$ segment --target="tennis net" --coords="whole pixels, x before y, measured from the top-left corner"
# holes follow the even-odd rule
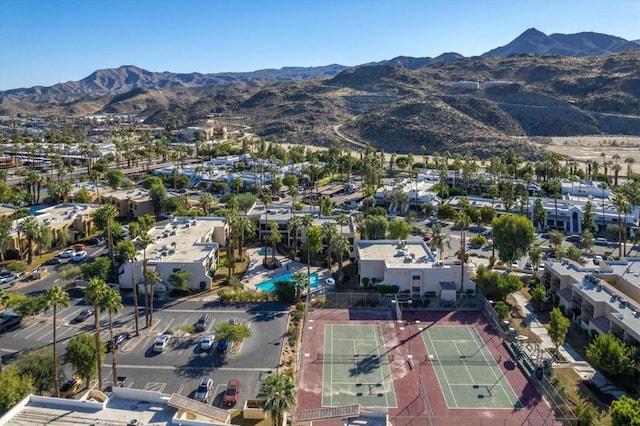
[[[317,360],[329,363],[352,363],[375,362],[382,364],[386,364],[391,362],[395,359],[393,354],[380,355],[374,354],[335,354],[317,353]]]
[[[472,357],[468,357],[464,355],[461,355],[457,357],[443,358],[437,358],[431,355],[427,355],[422,359],[422,364],[447,365],[499,365],[502,360],[502,355],[488,357],[480,357],[476,356]]]

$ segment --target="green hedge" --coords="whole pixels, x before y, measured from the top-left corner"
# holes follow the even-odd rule
[[[399,292],[399,286],[395,285],[377,285],[377,292],[380,294],[395,294]]]

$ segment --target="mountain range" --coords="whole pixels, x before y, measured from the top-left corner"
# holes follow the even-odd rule
[[[292,142],[327,144],[338,133],[356,143],[369,144],[390,151],[414,150],[464,152],[470,151],[482,157],[489,156],[498,149],[514,148],[527,157],[538,157],[542,153],[527,141],[531,137],[562,135],[611,134],[640,134],[640,48],[637,43],[612,36],[588,32],[569,35],[559,34],[546,35],[530,28],[508,44],[491,50],[478,57],[466,58],[456,53],[446,53],[434,58],[397,57],[389,60],[352,67],[334,64],[322,67],[292,67],[243,73],[199,74],[155,73],[133,66],[96,71],[81,81],[0,92],[0,114],[11,115],[19,113],[67,114],[126,113],[140,115],[150,124],[164,125],[171,120],[177,125],[194,124],[215,113],[218,120],[230,127],[237,125],[250,126],[258,136]],[[485,89],[454,88],[449,83],[463,80],[479,82],[506,80],[512,83]]]

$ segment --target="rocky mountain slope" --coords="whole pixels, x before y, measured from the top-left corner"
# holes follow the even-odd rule
[[[518,54],[543,54],[569,56],[598,56],[606,54],[615,53],[635,48],[634,43],[618,37],[592,32],[585,32],[573,34],[552,34],[548,36],[534,28],[527,30],[507,45],[493,49],[483,54],[482,56],[499,56]]]
[[[539,157],[542,153],[527,141],[534,137],[604,134],[621,135],[640,135],[640,46],[611,55],[573,57],[518,54],[465,58],[455,54],[446,54],[434,59],[399,57],[389,61],[352,68],[316,70],[322,77],[298,69],[294,72],[305,78],[286,81],[234,80],[226,84],[198,85],[208,77],[189,78],[185,75],[167,75],[165,84],[153,73],[139,69],[122,68],[115,72],[99,72],[81,84],[93,93],[108,91],[108,95],[92,97],[76,83],[79,101],[63,101],[61,87],[46,93],[32,89],[42,100],[31,104],[16,92],[0,94],[0,114],[8,114],[16,108],[43,113],[133,113],[145,118],[146,124],[165,125],[170,119],[181,125],[198,124],[215,112],[217,121],[233,129],[242,126],[267,139],[312,144],[328,144],[339,133],[360,144],[369,144],[389,152],[472,152],[484,158],[507,147],[515,147],[520,154],[530,158]],[[512,83],[485,89],[463,89],[452,87],[450,83],[458,81],[474,81],[480,83],[497,80],[508,81]],[[43,102],[49,94],[60,101]],[[531,37],[538,37],[536,33],[529,31]]]

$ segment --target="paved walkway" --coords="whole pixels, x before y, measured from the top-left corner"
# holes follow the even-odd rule
[[[535,334],[540,338],[541,344],[544,349],[554,349],[555,346],[551,339],[545,326],[539,321],[531,303],[519,291],[511,294],[523,313],[525,325]],[[562,355],[567,362],[566,366],[572,368],[584,379],[590,378],[595,374],[595,370],[569,345],[565,343],[558,348],[558,352]]]

